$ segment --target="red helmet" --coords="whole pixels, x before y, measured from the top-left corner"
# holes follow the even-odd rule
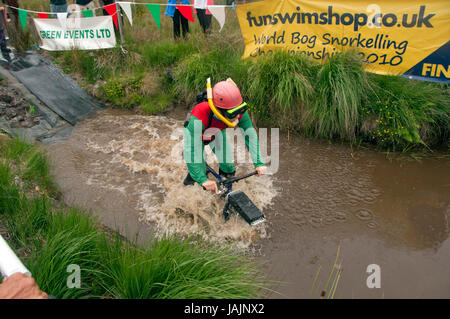
[[[212,91],[213,95],[213,102],[216,107],[224,109],[231,109],[241,105],[243,100],[239,89],[235,83],[231,81],[221,81],[214,86]]]

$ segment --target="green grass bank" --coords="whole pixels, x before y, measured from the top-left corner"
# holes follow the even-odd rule
[[[149,240],[148,244],[139,246],[102,227],[92,215],[77,208],[66,207],[58,200],[59,192],[51,179],[45,153],[37,147],[15,139],[7,139],[0,132],[0,231],[31,272],[40,288],[47,293],[58,298],[154,298],[162,299],[177,298],[256,298],[265,296],[269,291],[269,285],[259,269],[259,265],[250,257],[233,250],[228,246],[219,246],[206,243],[198,239],[183,239],[175,237]],[[69,265],[79,265],[81,272],[80,288],[69,288],[67,284],[69,276],[74,272]]]

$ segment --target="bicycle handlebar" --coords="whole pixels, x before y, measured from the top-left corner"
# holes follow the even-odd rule
[[[244,176],[236,177],[229,178],[218,183],[223,185],[225,185],[223,186],[229,185],[233,183],[237,182],[241,180],[258,174],[258,172],[256,171],[253,172],[245,175]]]
[[[217,173],[207,164],[206,163],[207,171],[211,173],[218,179],[217,184],[219,191],[220,197],[225,197],[231,190],[233,182],[234,183],[244,179],[258,174],[257,170],[253,172],[242,176],[237,177],[233,177],[225,179],[223,178]],[[223,186],[227,189],[221,189],[221,186]],[[206,188],[202,186],[205,191],[207,189]]]

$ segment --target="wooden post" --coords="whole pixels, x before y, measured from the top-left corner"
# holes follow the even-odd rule
[[[123,35],[123,29],[122,31],[123,26],[122,26],[121,11],[120,5],[116,3],[116,0],[114,0],[114,4],[116,5],[116,12],[117,16],[118,24],[119,31],[121,44],[123,44],[124,40]]]

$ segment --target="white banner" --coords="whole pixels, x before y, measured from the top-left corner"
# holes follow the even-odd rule
[[[33,19],[38,33],[41,39],[41,48],[49,51],[68,50],[74,49],[87,50],[103,49],[115,47],[116,41],[113,24],[111,16],[99,16],[101,17],[81,18],[74,18],[68,17],[64,26],[58,19]]]

